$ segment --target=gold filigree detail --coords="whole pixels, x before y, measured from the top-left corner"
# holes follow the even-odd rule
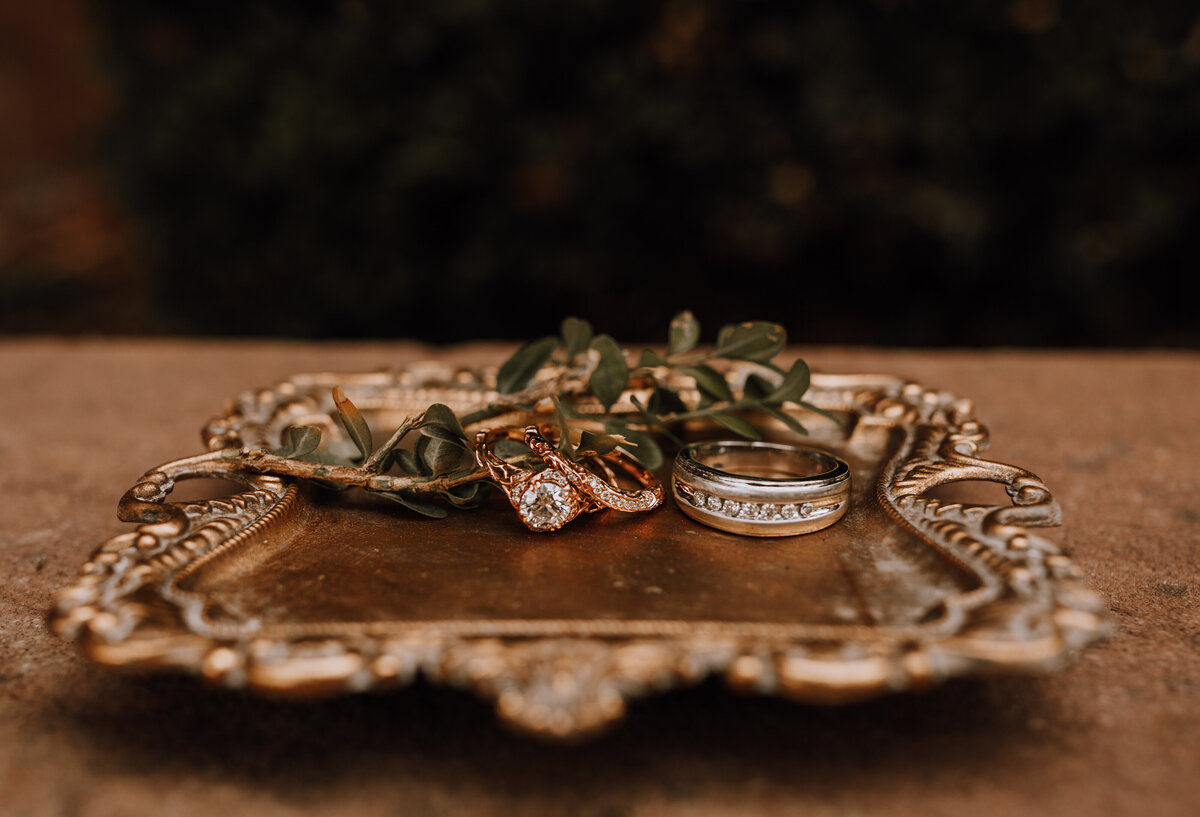
[[[527,732],[558,740],[586,735],[621,717],[629,699],[719,674],[736,688],[812,701],[844,702],[898,690],[927,687],[951,676],[1002,671],[1055,669],[1072,651],[1105,636],[1111,628],[1103,602],[1086,585],[1070,558],[1029,528],[1059,524],[1060,510],[1047,486],[1029,471],[979,457],[988,437],[969,401],[888,376],[816,375],[808,399],[827,410],[845,412],[857,427],[900,429],[905,437],[877,483],[877,500],[898,521],[979,580],[977,585],[947,599],[939,615],[910,628],[789,624],[785,622],[558,620],[445,621],[272,626],[211,620],[202,594],[188,589],[188,577],[202,566],[281,525],[302,505],[293,482],[233,470],[222,450],[239,446],[268,447],[290,425],[319,424],[336,435],[323,394],[335,383],[351,388],[361,409],[407,414],[437,400],[459,409],[493,399],[490,374],[428,362],[393,373],[299,375],[270,389],[244,393],[203,430],[210,453],[169,463],[146,473],[121,501],[120,516],[140,526],[99,546],[74,585],[57,594],[50,626],[102,665],[191,671],[216,684],[255,689],[273,694],[309,696],[405,685],[419,674],[493,699],[502,719]],[[1006,506],[970,506],[929,498],[930,489],[966,480],[987,480],[1003,484],[1013,503]],[[165,503],[177,479],[216,476],[241,482],[247,490],[224,499],[180,504]]]

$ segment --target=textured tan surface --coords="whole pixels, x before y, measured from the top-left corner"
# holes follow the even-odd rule
[[[825,371],[891,371],[974,398],[993,435],[992,456],[1029,468],[1044,478],[1063,504],[1065,526],[1052,532],[1111,605],[1120,632],[1056,676],[953,683],[922,696],[895,697],[849,708],[814,709],[774,700],[734,697],[716,683],[638,703],[617,731],[578,747],[548,747],[510,736],[495,725],[490,707],[456,692],[426,688],[310,704],[284,704],[204,689],[189,679],[121,677],[94,670],[46,631],[42,618],[54,590],[67,584],[94,545],[125,528],[113,515],[117,497],[150,465],[199,450],[198,429],[227,396],[291,372],[319,368],[372,369],[431,354],[413,345],[305,345],[228,343],[7,341],[0,348],[0,815],[284,814],[747,814],[1196,815],[1200,806],[1200,357],[1194,354],[950,353],[806,349],[811,364]],[[503,352],[480,346],[451,352],[495,359]]]

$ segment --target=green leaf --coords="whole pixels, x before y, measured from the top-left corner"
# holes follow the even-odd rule
[[[758,374],[751,374],[747,376],[743,391],[743,398],[750,400],[759,401],[763,399],[775,389],[774,385]]]
[[[647,411],[654,416],[659,416],[687,411],[687,407],[676,391],[663,387],[655,387],[650,396],[647,406]]]
[[[420,428],[420,432],[423,436],[432,438],[461,447],[466,451],[472,448],[467,440],[467,436],[459,420],[452,410],[443,404],[436,403],[426,408]]]
[[[333,400],[341,421],[348,435],[363,457],[367,457],[373,449],[372,438],[370,428],[355,405],[348,398],[340,386],[334,386],[332,392]]]
[[[845,425],[844,419],[827,410],[817,406],[810,402],[802,400],[796,402],[803,407],[826,418],[841,426]]]
[[[697,388],[712,401],[723,401],[730,402],[734,399],[732,393],[724,377],[705,363],[693,366],[680,367],[679,371],[686,375],[691,376],[696,382]]]
[[[289,427],[288,431],[289,439],[289,444],[272,452],[277,456],[295,458],[300,458],[316,450],[320,443],[322,434],[319,428],[312,426],[302,426],[298,427]]]
[[[567,359],[572,360],[587,349],[593,334],[593,328],[588,321],[573,317],[566,317],[561,325],[561,334]]]
[[[619,447],[649,470],[656,470],[661,467],[664,461],[664,455],[656,440],[650,435],[641,431],[633,429],[615,419],[611,419],[605,422],[605,430],[611,434],[623,436],[629,440],[629,444],[622,443]]]
[[[748,421],[741,417],[729,414],[716,413],[712,415],[712,419],[726,428],[745,438],[753,440],[761,440],[761,433]]]
[[[458,508],[467,509],[478,507],[489,495],[491,488],[491,484],[485,481],[478,481],[447,489],[442,495],[447,501]]]
[[[420,433],[424,436],[439,440],[459,447],[465,450],[472,448],[469,444],[450,429],[439,425],[426,425],[421,427]]]
[[[417,513],[431,518],[440,519],[447,517],[449,512],[443,507],[422,501],[402,492],[380,491],[373,493],[397,503]]]
[[[384,474],[390,469],[395,457],[395,449],[393,448],[384,453],[374,473]]]
[[[782,410],[766,405],[755,406],[759,410],[781,421],[792,430],[800,434],[808,434],[807,430],[796,417]]]
[[[423,463],[419,460],[414,452],[408,449],[396,449],[393,453],[397,464],[401,470],[409,474],[425,476],[430,475],[431,472],[425,468]]]
[[[652,368],[670,366],[669,362],[659,354],[650,349],[644,349],[641,354],[638,364],[639,367]]]
[[[455,413],[446,405],[439,403],[433,403],[424,412],[422,425],[429,424],[442,427],[449,430],[462,440],[468,440],[467,435]]]
[[[532,456],[532,450],[524,443],[518,440],[506,439],[501,439],[493,444],[492,450],[495,455],[503,460],[510,461],[525,458]]]
[[[754,321],[725,326],[720,331],[714,353],[717,357],[748,360],[763,363],[767,363],[786,346],[786,330],[779,324],[761,321]]]
[[[327,451],[317,449],[301,455],[297,455],[292,458],[302,461],[330,465],[346,465],[346,460]]]
[[[303,458],[306,459],[314,458],[312,460],[335,464],[352,466],[361,459],[358,447],[351,439],[339,438],[329,441],[326,447],[310,453]]]
[[[667,437],[671,442],[680,447],[684,446],[684,442],[668,428],[664,425],[662,425],[659,419],[648,411],[647,407],[643,405],[636,395],[631,395],[631,401],[647,424],[653,427],[657,426],[657,431]],[[614,418],[613,422],[617,422]]]
[[[418,440],[414,447],[417,456],[434,476],[442,476],[457,468],[465,453],[460,440],[452,442],[434,437],[422,436]]]
[[[786,374],[780,385],[763,398],[764,402],[777,405],[786,401],[799,402],[809,388],[811,376],[809,368],[804,360],[796,360]]]
[[[339,492],[348,490],[350,486],[344,484],[316,478],[311,478],[310,481],[322,488]]]
[[[570,419],[579,419],[584,417],[569,401],[562,399],[557,399],[558,408],[561,412],[563,417]]]
[[[700,326],[698,321],[688,309],[674,316],[669,324],[668,343],[668,355],[676,355],[692,349],[697,343],[700,337]]]
[[[577,450],[577,457],[608,454],[625,441],[608,434],[599,434],[585,429],[581,434],[581,440]]]
[[[519,391],[529,384],[536,374],[549,359],[559,344],[559,339],[553,336],[547,336],[527,343],[523,346],[501,366],[497,376],[497,390],[503,394],[511,394]]]
[[[566,419],[563,404],[558,395],[553,395],[552,400],[555,410],[555,421],[559,428],[559,438],[556,446],[557,450],[573,460],[577,454],[570,438],[570,430]]]
[[[599,360],[589,379],[589,384],[594,395],[600,400],[606,411],[618,400],[625,388],[629,372],[628,366],[623,353],[613,337],[601,334],[592,340],[591,347],[599,352]]]

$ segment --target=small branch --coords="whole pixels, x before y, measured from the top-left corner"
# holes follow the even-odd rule
[[[459,416],[459,420],[464,427],[510,412],[524,410],[525,406],[535,404],[539,401],[553,396],[580,393],[586,389],[586,379],[573,379],[573,375],[580,375],[579,369],[569,369],[563,371],[553,379],[487,404]]]
[[[261,450],[243,449],[227,456],[241,468],[254,473],[322,480],[377,491],[410,491],[420,493],[439,493],[451,488],[489,478],[482,469],[439,476],[392,476],[375,474],[359,468],[295,460],[277,456]]]
[[[485,405],[468,413],[459,416],[460,421],[464,428],[491,418],[512,412],[522,410],[522,406],[518,402],[506,401],[497,401]]]
[[[716,356],[710,351],[700,351],[698,352],[682,353],[665,358],[671,367],[694,365],[707,362]]]
[[[728,403],[711,405],[702,409],[660,415],[658,419],[663,424],[707,417],[720,413],[742,410],[755,407],[743,401],[735,401]]]
[[[682,448],[684,444],[682,439],[671,431],[664,422],[652,415],[647,408],[641,401],[634,397],[632,402],[642,418],[648,430],[656,429],[670,440],[677,446]]]
[[[388,455],[410,431],[419,426],[424,419],[424,411],[416,416],[405,420],[384,445],[375,450],[363,463],[362,470],[372,474],[378,474]]]

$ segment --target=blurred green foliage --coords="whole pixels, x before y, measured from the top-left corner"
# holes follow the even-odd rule
[[[156,320],[173,332],[313,337],[414,336],[440,342],[475,337],[536,338],[569,312],[630,341],[653,333],[684,305],[713,325],[752,316],[788,324],[794,341],[924,344],[1200,345],[1195,306],[1181,293],[1200,249],[1196,224],[1200,194],[1200,11],[1184,0],[1091,4],[1050,0],[907,2],[553,2],[549,0],[449,0],[168,4],[138,0],[101,0],[95,4],[121,100],[104,152],[152,258]]]

